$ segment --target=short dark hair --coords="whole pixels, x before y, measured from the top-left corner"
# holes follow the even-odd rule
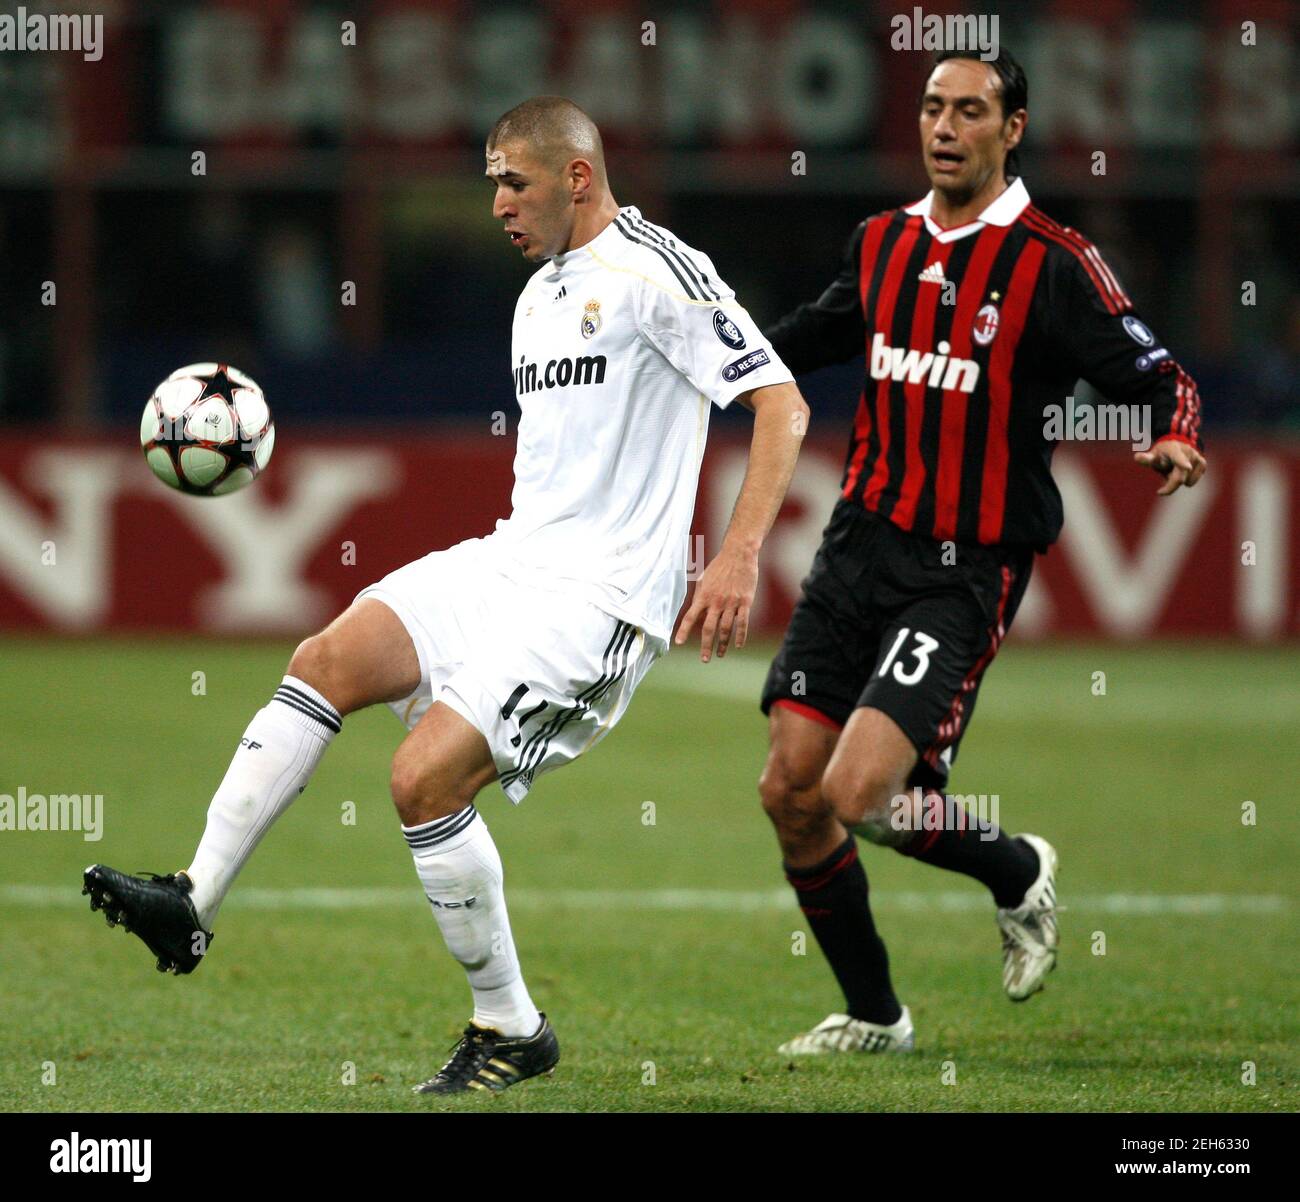
[[[999,92],[1004,120],[1019,109],[1028,109],[1028,85],[1026,75],[1019,61],[1007,50],[999,46],[998,55],[991,60],[983,58],[977,49],[945,49],[936,53],[927,72],[926,81],[941,63],[954,59],[966,59],[984,63],[993,69],[1000,82]],[[1019,149],[1012,149],[1007,156],[1004,172],[1008,180],[1016,178],[1019,173]]]
[[[526,142],[548,167],[557,167],[570,158],[577,156],[589,158],[598,173],[604,173],[603,150],[600,134],[594,122],[578,105],[564,97],[545,95],[526,100],[498,118],[488,136],[487,149],[492,150],[502,141],[517,139]]]

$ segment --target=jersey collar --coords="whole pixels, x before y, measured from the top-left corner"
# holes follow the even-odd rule
[[[591,251],[601,257],[608,258],[613,250],[624,238],[614,220],[592,240],[575,250],[562,255],[555,256],[550,262],[554,267],[560,268],[571,262],[576,261],[586,252]],[[617,216],[629,216],[641,220],[640,210],[634,206],[621,206]]]
[[[930,215],[934,194],[932,189],[923,199],[904,209],[907,214],[923,216],[928,231],[935,240],[942,243],[951,242],[978,232],[987,225],[1003,227],[1012,225],[1030,203],[1030,198],[1022,178],[1018,176],[974,221],[945,230],[933,221]]]

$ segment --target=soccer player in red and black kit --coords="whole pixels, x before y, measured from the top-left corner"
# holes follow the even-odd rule
[[[841,492],[762,695],[770,723],[770,751],[759,787],[764,807],[776,828],[788,878],[846,997],[846,1009],[781,1047],[783,1053],[907,1051],[913,1046],[913,1024],[891,985],[886,949],[874,926],[855,834],[931,865],[967,874],[990,887],[1002,936],[1004,989],[1014,1001],[1037,992],[1056,959],[1056,852],[1046,840],[976,823],[944,792],[951,765],[974,710],[981,678],[1005,637],[1028,583],[1034,556],[1055,541],[1063,521],[1061,498],[1049,471],[1054,442],[1044,435],[1049,406],[1063,406],[1081,376],[1114,401],[1147,408],[1154,442],[1134,459],[1162,475],[1161,496],[1195,484],[1203,472],[1197,386],[1137,315],[1122,286],[1090,242],[1037,210],[1017,172],[1015,152],[1028,122],[1024,71],[1005,51],[992,61],[952,51],[939,54],[924,87],[919,118],[922,152],[932,191],[918,203],[872,216],[855,229],[838,276],[818,300],[795,310],[767,332],[773,347],[796,374],[866,353],[865,384],[851,433]]]

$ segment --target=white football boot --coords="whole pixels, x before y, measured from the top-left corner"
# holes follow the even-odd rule
[[[997,909],[997,922],[1002,934],[1003,970],[1003,987],[1012,1001],[1022,1001],[1042,989],[1046,975],[1055,967],[1059,940],[1055,883],[1058,861],[1056,850],[1041,837],[1031,834],[1018,835],[1037,852],[1040,862],[1039,873],[1018,907]]]
[[[797,1036],[779,1047],[778,1052],[783,1055],[812,1055],[839,1052],[911,1052],[914,1047],[914,1029],[909,1010],[904,1006],[900,1017],[893,1025],[882,1025],[854,1019],[844,1014],[832,1014],[810,1031]]]

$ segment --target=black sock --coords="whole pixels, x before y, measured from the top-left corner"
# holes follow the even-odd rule
[[[934,866],[968,875],[986,885],[992,891],[997,907],[1008,908],[1018,906],[1036,878],[1040,867],[1038,855],[1028,843],[1008,835],[1000,827],[975,822],[961,804],[935,792],[925,794],[922,830],[915,831],[909,844],[896,849],[904,854]]]
[[[869,906],[867,878],[858,856],[855,838],[851,835],[827,859],[811,867],[798,869],[785,866],[786,878],[795,890],[802,910],[845,995],[849,1016],[872,1023],[893,1024],[901,1015],[901,1008],[890,983],[887,951],[874,926]]]

